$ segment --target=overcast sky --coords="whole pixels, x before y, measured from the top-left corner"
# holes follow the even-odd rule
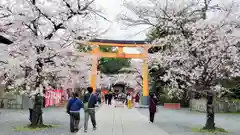
[[[101,6],[103,8],[105,15],[105,17],[109,19],[111,22],[112,23],[108,23],[105,21],[101,20],[99,21],[99,25],[100,27],[109,28],[107,32],[101,37],[100,38],[120,40],[144,40],[146,39],[146,35],[147,29],[149,26],[138,26],[132,27],[127,29],[123,27],[123,26],[120,21],[119,23],[117,20],[117,16],[122,12],[126,12],[126,9],[124,9],[123,2],[124,0],[97,0],[96,1],[97,6]],[[239,2],[240,0],[214,0],[211,2],[222,3],[232,3],[228,1],[232,1]],[[130,48],[132,49],[127,48],[125,52],[132,53],[140,53],[135,49]],[[135,1],[133,0],[125,0],[126,1]],[[143,0],[141,0],[141,3],[145,1]]]
[[[126,29],[119,23],[121,22],[117,22],[117,17],[122,11],[126,12],[126,9],[124,9],[123,2],[124,1],[131,1],[135,2],[137,1],[141,1],[140,3],[142,4],[147,1],[143,0],[96,0],[96,4],[104,9],[105,13],[105,15],[108,19],[112,21],[111,26],[107,33],[105,34],[104,34],[103,38],[113,39],[128,40],[145,40],[146,36],[146,28],[150,27],[148,26],[139,26],[133,27]],[[236,2],[240,2],[240,0],[212,0],[212,3],[226,3],[230,4],[232,1]],[[98,24],[107,28],[110,26],[105,22],[103,21]],[[181,1],[185,1],[183,0],[178,0]]]
[[[126,11],[126,9],[124,9],[123,2],[125,0],[96,0],[96,4],[102,8],[104,12],[105,17],[109,19],[111,22],[109,23],[103,20],[100,20],[99,23],[100,26],[98,27],[102,27],[108,29],[108,31],[103,35],[99,38],[107,39],[120,40],[145,40],[146,38],[146,34],[147,28],[150,26],[138,26],[127,28],[120,22],[118,21],[117,20],[118,15],[123,11],[127,12]],[[124,48],[124,52],[127,53],[136,54],[140,53],[137,49],[133,48]],[[132,60],[136,60],[138,59],[134,59]]]
[[[121,11],[125,11],[123,5],[122,6],[123,0],[96,0],[97,5],[102,7],[104,11],[105,15],[111,22],[111,24],[105,25],[108,23],[104,21],[99,23],[99,25],[103,25],[107,28],[109,28],[109,30],[101,37],[104,38],[110,39],[129,40],[145,40],[146,36],[146,30],[147,26],[139,26],[131,27],[127,29],[119,22],[117,21],[117,17]]]

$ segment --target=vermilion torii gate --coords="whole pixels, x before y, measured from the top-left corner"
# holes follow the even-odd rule
[[[97,69],[98,61],[99,57],[116,58],[129,58],[142,59],[143,61],[142,67],[143,87],[143,91],[142,104],[147,104],[148,102],[149,91],[148,80],[148,50],[150,47],[151,46],[144,41],[134,41],[116,40],[96,39],[88,41],[88,45],[94,46],[92,47],[92,51],[89,53],[95,56],[92,61],[92,67],[91,80],[90,84],[92,88],[93,87],[95,93],[96,91],[97,71]],[[130,47],[139,48],[139,47],[143,49],[143,52],[139,54],[128,54],[124,53],[123,48],[125,47]],[[117,52],[113,53],[114,52],[101,52],[99,48],[99,46],[104,46],[117,47]]]

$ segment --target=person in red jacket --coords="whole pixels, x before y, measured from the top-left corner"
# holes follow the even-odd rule
[[[135,102],[138,103],[139,103],[140,97],[138,92],[135,97]]]

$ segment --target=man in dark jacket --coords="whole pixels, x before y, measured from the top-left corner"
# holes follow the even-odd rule
[[[83,102],[78,98],[78,94],[77,93],[73,93],[73,97],[69,100],[67,107],[67,112],[70,116],[70,131],[73,132],[77,132],[79,130],[80,114],[80,109],[83,108]]]
[[[90,116],[94,131],[95,129],[96,131],[96,125],[95,110],[95,104],[97,104],[97,96],[93,93],[93,89],[92,87],[88,87],[87,89],[88,93],[84,95],[84,102],[83,100],[84,104],[88,107],[86,109],[85,107],[85,112],[84,127],[84,132],[87,132],[88,127],[88,123],[89,117]]]

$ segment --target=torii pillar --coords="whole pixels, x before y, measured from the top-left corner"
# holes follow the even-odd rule
[[[149,99],[149,86],[148,79],[149,75],[148,66],[148,48],[150,47],[146,46],[146,48],[144,45],[144,53],[145,57],[141,60],[143,60],[142,69],[142,73],[143,83],[142,87],[143,86],[142,90],[143,88],[142,92],[143,96],[142,94],[141,104],[144,105],[148,105]]]

